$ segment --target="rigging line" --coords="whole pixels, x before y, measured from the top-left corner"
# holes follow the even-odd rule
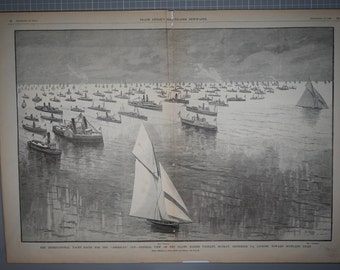
[[[189,216],[189,214],[187,210],[180,204],[178,203],[176,199],[171,196],[171,195],[164,191],[163,194],[164,192],[164,197],[176,205],[176,207],[177,207],[188,216]]]
[[[156,174],[153,172],[142,162],[141,161],[136,155],[134,155],[135,157],[143,166],[144,167],[152,174],[154,178],[158,179],[158,175],[154,175]]]

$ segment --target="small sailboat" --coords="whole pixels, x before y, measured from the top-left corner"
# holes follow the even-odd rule
[[[306,82],[305,89],[305,90],[302,95],[297,104],[297,106],[305,108],[322,109],[328,109],[328,106],[323,98],[317,90],[313,85],[311,81],[310,80]]]
[[[179,230],[179,224],[184,223],[191,223],[192,221],[189,216],[187,208],[167,173],[161,163],[157,161],[155,154],[153,145],[149,136],[143,124],[142,124],[134,147],[132,153],[136,157],[135,166],[135,174],[132,201],[130,211],[130,216],[142,218],[148,220],[155,226],[163,228],[175,232]]]

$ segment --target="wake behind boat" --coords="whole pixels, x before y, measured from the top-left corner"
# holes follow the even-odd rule
[[[189,216],[187,208],[167,173],[161,163],[157,161],[155,154],[153,145],[144,125],[141,125],[134,148],[132,152],[136,158],[135,163],[135,174],[133,192],[130,211],[130,216],[138,217],[149,221],[154,225],[168,229],[174,232],[178,231],[180,223],[191,223],[192,221]]]

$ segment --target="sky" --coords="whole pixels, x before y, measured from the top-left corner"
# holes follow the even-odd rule
[[[79,30],[45,31],[16,31],[16,66],[18,83],[106,83],[139,82],[220,82],[232,80],[245,81],[282,80],[331,80],[333,75],[333,28],[249,28],[247,29],[196,29],[166,30],[162,29],[146,30]]]

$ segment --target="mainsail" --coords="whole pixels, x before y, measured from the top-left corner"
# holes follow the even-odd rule
[[[327,109],[328,107],[324,99],[313,85],[311,81],[307,81],[305,90],[297,104],[297,106],[308,108],[321,109]]]
[[[182,199],[168,175],[163,167],[160,163],[157,163],[152,143],[144,125],[142,125],[139,132],[133,151],[136,158],[135,167],[135,175],[133,193],[130,211],[130,215],[151,220],[179,223],[192,222],[188,215],[188,211]]]

